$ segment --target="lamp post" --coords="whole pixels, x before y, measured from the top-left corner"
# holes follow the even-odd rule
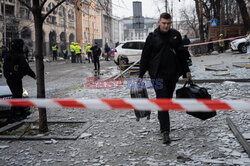
[[[3,0],[3,19],[4,29],[3,30],[4,34],[4,38],[3,43],[4,41],[3,45],[6,46],[6,25],[5,12],[5,0]]]

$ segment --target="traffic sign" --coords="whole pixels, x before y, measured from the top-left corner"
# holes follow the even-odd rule
[[[218,21],[216,20],[218,19],[211,19],[211,21],[210,25],[213,26],[217,26]]]

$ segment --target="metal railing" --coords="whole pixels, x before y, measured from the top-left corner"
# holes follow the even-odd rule
[[[125,56],[127,57],[130,56],[141,56],[141,54],[137,54],[133,55],[120,55],[118,60],[119,64],[120,72],[120,76],[117,77],[123,78],[123,74],[125,74],[127,72],[138,72],[139,70],[139,66],[138,62],[140,61],[140,58],[132,64],[122,64],[121,58]],[[131,68],[136,67],[137,65],[138,69],[135,69],[131,70]]]

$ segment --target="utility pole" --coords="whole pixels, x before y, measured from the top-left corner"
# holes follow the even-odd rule
[[[8,46],[6,44],[6,25],[5,12],[5,0],[3,0],[3,18],[4,30],[3,28],[4,34],[4,39],[3,41],[4,43],[3,42],[4,46]]]
[[[223,20],[223,11],[224,13],[223,9],[224,11],[223,0],[221,0],[220,4],[221,2],[220,9],[220,34],[222,34],[222,30]],[[223,6],[223,7],[222,8],[222,6]]]
[[[64,40],[63,38],[64,42],[63,40],[64,44],[64,48],[62,49],[66,49],[67,48],[66,43],[66,35],[67,37],[66,32],[66,8],[63,7],[64,23]],[[67,3],[66,4],[67,6]]]
[[[202,20],[203,19],[202,16],[203,8],[202,4],[202,0],[199,0],[200,4],[200,19]]]

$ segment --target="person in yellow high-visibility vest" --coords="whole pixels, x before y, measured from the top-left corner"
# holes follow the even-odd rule
[[[66,48],[66,47],[62,50],[64,57],[64,59],[68,59],[68,52]]]
[[[52,48],[53,56],[53,62],[55,60],[56,62],[57,58],[57,50],[58,48],[56,44],[53,44]]]
[[[224,41],[219,41],[219,48],[218,52],[221,53],[225,52],[224,51]],[[219,40],[222,40],[223,38],[223,34],[220,34],[219,36]]]
[[[77,44],[79,43],[75,43],[75,50],[76,58],[76,62],[79,63],[81,62],[82,64],[81,53],[81,47]]]
[[[85,49],[86,53],[87,54],[89,63],[91,62],[93,58],[92,57],[92,52],[91,47],[92,47],[89,42]]]
[[[71,62],[74,63],[75,63],[76,58],[75,57],[75,43],[73,42],[71,42],[70,46],[71,58]]]

